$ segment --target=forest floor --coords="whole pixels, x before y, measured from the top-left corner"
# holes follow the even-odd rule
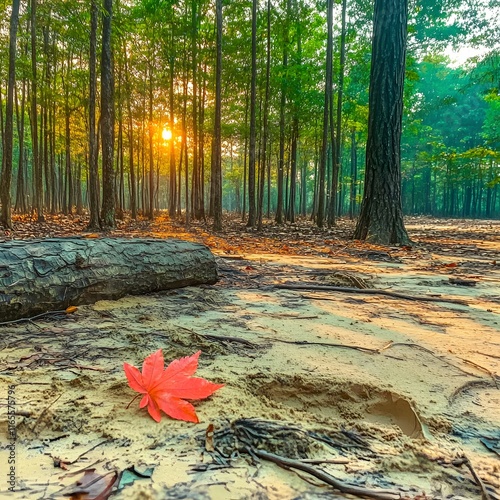
[[[227,231],[213,235],[207,225],[194,225],[188,230],[161,217],[154,221],[122,222],[112,236],[178,238],[206,243],[217,257],[220,279],[216,285],[186,288],[82,306],[73,314],[47,316],[36,320],[0,327],[0,435],[7,436],[6,386],[15,385],[17,438],[16,447],[17,492],[10,493],[2,464],[1,498],[77,498],[78,482],[91,483],[89,500],[115,481],[115,471],[124,472],[112,498],[129,499],[294,499],[353,498],[362,494],[373,498],[500,499],[500,221],[475,221],[408,218],[406,224],[414,244],[410,247],[381,247],[350,240],[353,222],[341,219],[336,228],[320,230],[305,221],[281,227],[268,224],[261,233],[247,230],[238,220],[227,221]],[[161,347],[166,361],[202,350],[198,375],[226,385],[207,400],[194,402],[201,424],[192,424],[164,417],[156,424],[136,401],[127,408],[135,394],[128,386],[122,367],[124,361],[140,367],[144,358]],[[56,217],[43,224],[17,219],[15,232],[4,237],[27,238],[82,234],[86,219]],[[2,437],[0,463],[7,463],[9,452]],[[353,496],[325,484],[329,481],[339,488],[357,487]],[[320,287],[348,287],[347,292]]]

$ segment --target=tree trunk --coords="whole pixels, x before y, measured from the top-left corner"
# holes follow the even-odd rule
[[[73,209],[72,182],[71,141],[70,110],[69,101],[69,88],[70,84],[68,80],[70,79],[72,54],[68,53],[68,65],[66,78],[63,78],[64,96],[65,94],[64,103],[65,127],[65,186],[63,201],[63,214],[72,214]]]
[[[260,165],[259,185],[258,220],[258,231],[262,230],[263,209],[264,187],[265,169],[267,156],[268,134],[268,120],[269,108],[270,86],[270,73],[271,51],[271,1],[268,0],[267,5],[267,37],[266,60],[266,70],[265,93],[264,103],[263,124],[262,155]]]
[[[19,8],[19,0],[13,0],[10,24],[8,83],[6,111],[5,132],[3,153],[2,172],[0,183],[0,197],[2,205],[0,224],[7,228],[12,228],[11,211],[11,190],[12,169],[13,147],[13,133],[14,97],[15,75],[16,48]]]
[[[128,132],[129,161],[130,181],[129,185],[131,216],[133,219],[137,219],[137,190],[134,160],[134,144],[133,123],[133,119],[131,105],[131,100],[132,89],[130,81],[130,74],[126,49],[125,45],[123,48],[125,71],[126,99],[127,106]]]
[[[192,28],[191,32],[192,64],[192,144],[193,148],[192,159],[192,179],[191,202],[192,200],[191,211],[192,217],[196,220],[200,220],[204,217],[200,201],[201,199],[201,191],[203,188],[203,182],[200,175],[199,158],[198,128],[199,124],[198,111],[198,58],[197,54],[198,48],[198,35],[199,15],[197,9],[197,0],[192,0],[191,4],[192,8]]]
[[[370,78],[369,107],[365,186],[362,207],[353,238],[384,244],[408,244],[410,240],[404,226],[401,199],[401,169],[400,146],[402,123],[408,7],[407,0],[375,0],[374,29],[372,48],[372,60]]]
[[[319,169],[318,189],[317,196],[318,201],[316,219],[317,227],[323,227],[325,211],[325,176],[327,167],[328,149],[328,131],[329,115],[332,98],[332,63],[333,41],[333,30],[332,26],[333,12],[333,0],[327,0],[327,46],[326,61],[325,84],[324,108],[323,113],[323,121],[322,142]]]
[[[218,280],[215,260],[209,249],[199,244],[177,240],[131,239],[113,239],[55,238],[46,240],[14,241],[4,243],[0,249],[0,259],[7,271],[0,278],[0,322],[31,316],[53,310],[60,310],[72,305],[90,304],[103,299],[115,300],[128,294],[137,295],[169,289],[205,283],[213,284]]]
[[[104,0],[103,9],[102,40],[101,75],[101,131],[102,153],[103,189],[101,217],[101,224],[104,229],[115,227],[115,175],[113,162],[114,146],[114,87],[113,64],[111,36],[112,26],[112,0]]]
[[[344,78],[346,51],[346,0],[342,0],[341,42],[340,53],[339,81],[337,95],[337,108],[334,158],[333,167],[333,172],[331,188],[331,200],[328,223],[331,226],[336,224],[336,218],[340,213],[340,208],[342,199],[339,192],[338,201],[337,197],[339,174],[341,171],[341,164],[342,152],[341,148],[342,128],[342,112],[343,98]],[[339,207],[337,211],[337,200]],[[333,112],[333,102],[331,111]]]
[[[99,183],[98,160],[98,153],[96,133],[96,100],[97,96],[96,55],[98,16],[98,9],[96,0],[91,0],[91,23],[90,38],[89,69],[89,184],[88,188],[89,200],[89,211],[90,219],[88,229],[92,231],[98,230],[100,226],[99,207]]]
[[[42,172],[38,149],[38,130],[37,90],[37,64],[36,41],[36,12],[37,0],[31,0],[30,3],[31,10],[30,15],[31,60],[32,75],[31,88],[31,114],[30,118],[31,124],[32,146],[33,158],[33,178],[34,203],[37,213],[37,218],[38,222],[44,222],[43,205],[43,185]]]
[[[356,134],[356,130],[352,128],[351,135],[351,164],[350,193],[349,216],[352,221],[356,212],[357,183],[357,153]]]
[[[247,173],[248,139],[248,134],[245,132],[244,153],[243,166],[243,193],[242,216],[242,222],[244,222],[246,213],[246,205]],[[248,121],[249,101],[249,97],[248,86],[245,92],[245,131],[247,131]]]
[[[149,148],[149,191],[148,208],[144,211],[147,213],[149,221],[154,219],[154,196],[155,192],[154,179],[154,168],[153,145],[153,136],[154,132],[153,117],[153,72],[152,61],[148,60],[148,70],[149,74],[148,85],[149,91],[148,95],[149,113],[149,124],[148,128]]]
[[[289,192],[288,219],[291,223],[295,223],[296,188],[297,184],[297,147],[299,132],[299,124],[298,117],[294,116],[292,124],[292,131],[290,161],[290,185]]]
[[[170,173],[169,182],[169,214],[170,218],[176,217],[178,208],[177,203],[177,188],[175,162],[175,153],[174,116],[174,92],[175,70],[175,54],[174,50],[175,44],[175,39],[174,30],[172,26],[171,48],[172,52],[170,56],[170,70],[169,93],[169,125],[172,136],[169,142],[169,169]]]
[[[250,135],[249,158],[248,181],[248,199],[249,207],[247,227],[254,227],[256,222],[256,168],[256,86],[257,64],[256,58],[257,46],[257,0],[253,0],[252,7],[252,38],[251,61],[251,80],[250,103]]]
[[[23,78],[21,100],[21,110],[19,111],[18,99],[16,97],[16,118],[18,131],[19,149],[18,174],[17,179],[16,199],[15,210],[24,214],[27,210],[26,195],[26,190],[25,159],[24,130],[25,119],[24,121],[25,112],[26,82]]]
[[[221,88],[222,54],[222,30],[223,26],[222,5],[222,0],[216,0],[216,31],[217,35],[216,48],[216,85],[215,106],[214,135],[212,153],[212,169],[211,176],[213,199],[212,203],[214,220],[213,227],[214,231],[222,231],[222,182],[221,159]]]
[[[286,80],[288,68],[288,59],[289,27],[288,22],[290,6],[290,0],[287,0],[284,28],[283,62],[283,74],[281,82],[280,110],[279,131],[279,153],[277,179],[277,203],[275,220],[277,224],[282,224],[283,222],[284,175],[285,161],[284,157],[285,143],[285,112],[287,89],[287,82]]]

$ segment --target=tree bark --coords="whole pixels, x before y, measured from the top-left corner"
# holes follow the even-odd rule
[[[287,81],[288,63],[289,26],[288,21],[291,1],[287,0],[286,5],[286,9],[284,25],[283,63],[283,74],[281,82],[279,133],[279,153],[277,179],[277,203],[275,220],[277,224],[283,224],[284,220],[283,216],[284,180],[285,158],[285,117],[286,97],[288,89]]]
[[[257,0],[253,0],[252,7],[252,38],[251,61],[251,80],[250,103],[250,135],[249,158],[248,181],[248,199],[249,207],[247,227],[254,227],[256,222],[256,168],[256,89],[257,59],[256,55],[257,49]]]
[[[221,155],[221,97],[222,53],[222,40],[223,18],[222,0],[216,0],[216,89],[215,106],[214,135],[212,153],[212,169],[211,176],[213,199],[213,215],[214,219],[213,226],[214,231],[222,231],[222,178]]]
[[[176,194],[177,192],[176,173],[175,164],[175,147],[174,142],[175,138],[174,133],[175,128],[174,127],[175,123],[174,119],[175,115],[174,110],[174,94],[175,72],[175,32],[172,26],[171,41],[171,49],[172,51],[169,57],[170,65],[169,98],[169,125],[172,136],[169,142],[169,165],[170,169],[169,188],[169,214],[170,218],[176,217],[178,209]]]
[[[0,224],[7,228],[12,228],[11,211],[11,189],[12,169],[13,147],[13,126],[14,104],[15,71],[16,53],[16,46],[19,10],[19,0],[13,0],[11,18],[10,22],[9,45],[8,89],[7,93],[6,116],[3,155],[2,173],[0,181],[0,197],[2,205],[0,220]]]
[[[71,305],[90,304],[103,299],[115,300],[128,294],[137,295],[175,288],[206,283],[212,284],[217,281],[217,271],[214,257],[208,248],[199,244],[177,240],[131,239],[119,238],[115,239],[55,238],[54,239],[5,242],[0,249],[0,259],[3,269],[0,279],[0,321],[7,321],[50,311],[64,309]]]
[[[31,117],[30,115],[31,127],[32,151],[33,156],[32,160],[33,166],[33,181],[34,203],[37,214],[37,222],[44,222],[43,203],[43,180],[38,147],[38,129],[37,88],[37,63],[36,40],[36,14],[37,0],[30,0],[30,27],[31,49],[31,66],[32,70],[31,89]]]
[[[323,119],[322,142],[319,169],[318,190],[317,195],[318,201],[316,217],[316,222],[318,227],[323,228],[325,212],[325,178],[327,166],[328,152],[328,131],[329,113],[331,109],[332,93],[332,70],[333,34],[332,20],[333,18],[333,0],[327,0],[327,45],[326,62],[325,85]]]
[[[152,55],[148,62],[149,82],[148,80],[149,94],[148,96],[149,100],[149,125],[148,129],[149,147],[149,194],[148,207],[146,212],[149,220],[154,220],[154,202],[155,196],[154,173],[153,134],[154,136],[153,114],[153,68]]]
[[[27,213],[26,191],[25,158],[24,142],[25,118],[26,85],[26,81],[23,77],[21,99],[21,107],[19,111],[19,107],[18,98],[15,99],[16,105],[16,119],[18,131],[18,146],[19,152],[18,167],[17,182],[16,197],[15,210],[21,213]]]
[[[98,8],[96,0],[92,0],[90,8],[91,18],[89,46],[89,184],[88,188],[89,196],[89,209],[90,219],[88,229],[92,231],[97,231],[100,227],[99,204],[99,189],[98,150],[96,132],[96,115],[97,81],[96,70],[97,48]]]
[[[262,229],[263,209],[264,189],[265,170],[267,155],[268,135],[269,137],[268,128],[269,100],[270,100],[270,76],[271,54],[271,1],[268,0],[267,5],[267,36],[266,59],[266,69],[265,92],[264,102],[263,123],[262,154],[260,165],[259,186],[258,213],[258,218],[257,227],[260,232]]]
[[[101,216],[101,225],[103,229],[115,228],[115,175],[113,162],[114,150],[114,79],[112,45],[111,41],[112,21],[112,0],[104,0],[103,8],[102,23],[102,45],[101,68],[101,131],[102,153],[103,190]]]
[[[352,128],[351,135],[351,168],[350,191],[349,216],[352,221],[353,218],[356,211],[357,181],[357,153],[356,134],[356,130]]]
[[[366,153],[366,171],[364,196],[354,238],[384,244],[408,244],[410,240],[404,226],[401,199],[401,168],[400,147],[402,123],[408,7],[407,0],[376,0],[375,4],[369,98],[368,134]]]

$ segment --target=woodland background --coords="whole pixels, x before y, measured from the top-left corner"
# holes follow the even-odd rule
[[[8,189],[14,211],[44,219],[44,213],[83,214],[93,202],[104,207],[109,201],[100,188],[112,183],[116,211],[108,221],[109,226],[126,211],[151,218],[157,210],[168,209],[171,218],[202,220],[213,213],[214,194],[212,178],[214,137],[220,132],[223,209],[247,215],[249,186],[255,190],[258,223],[265,217],[294,222],[297,216],[309,216],[322,223],[324,214],[318,217],[318,186],[325,101],[325,76],[328,31],[333,44],[330,106],[323,210],[339,215],[357,216],[363,189],[368,106],[373,4],[364,0],[334,1],[291,0],[243,1],[170,0],[82,1],[1,1],[0,42],[0,120],[2,139],[2,202],[5,207]],[[498,1],[424,0],[410,3],[402,144],[402,188],[404,213],[440,216],[496,218],[500,215],[499,177],[500,141],[500,34]],[[248,182],[251,108],[250,89],[252,78],[256,81],[255,120],[255,171]],[[214,126],[215,114],[216,51],[222,55],[220,131]],[[446,55],[465,46],[476,48],[479,55],[456,64]],[[255,11],[256,67],[251,75],[252,7]],[[9,60],[14,51],[15,72],[9,108]],[[89,196],[90,171],[95,164],[97,200]],[[222,27],[217,38],[216,8],[220,8]],[[19,9],[17,32],[12,32],[15,9]],[[332,8],[331,31],[327,26],[327,9]],[[115,119],[108,138],[100,134]],[[3,226],[12,227],[10,219],[3,217]],[[5,159],[12,158],[10,171]]]

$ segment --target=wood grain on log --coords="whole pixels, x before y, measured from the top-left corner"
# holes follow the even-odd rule
[[[117,299],[129,294],[135,295],[198,284],[214,284],[217,280],[217,270],[214,257],[208,248],[200,244],[176,240],[108,238],[97,239],[75,238],[52,239],[8,242],[0,244],[0,322],[33,315],[52,310],[63,309],[70,305],[90,304],[103,299]]]

